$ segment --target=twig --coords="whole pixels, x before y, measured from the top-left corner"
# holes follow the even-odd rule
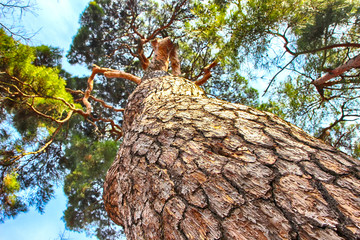
[[[26,105],[28,105],[34,112],[40,116],[55,122],[59,124],[62,124],[68,121],[71,117],[74,111],[74,110],[69,111],[66,117],[62,120],[58,120],[50,116],[43,113],[42,113],[36,109],[33,105],[33,104],[26,103]]]
[[[264,96],[267,92],[270,87],[278,75],[290,65],[296,58],[296,57],[297,56],[293,57],[291,61],[290,61],[276,73],[276,74],[270,81],[262,96]]]
[[[15,156],[11,158],[9,163],[6,164],[11,165],[13,164],[20,159],[26,156],[31,155],[35,155],[40,153],[46,150],[49,146],[54,140],[56,136],[62,127],[63,123],[61,125],[60,123],[58,127],[55,131],[52,135],[52,136],[49,141],[44,144],[41,148],[36,151],[30,152],[26,152],[19,155]]]

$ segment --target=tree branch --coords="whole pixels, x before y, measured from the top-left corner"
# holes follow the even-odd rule
[[[278,33],[271,32],[271,34],[281,37],[284,41],[284,47],[286,51],[287,52],[294,56],[296,56],[304,54],[313,53],[317,52],[331,49],[335,48],[344,47],[351,47],[360,48],[360,43],[346,43],[334,44],[319,48],[300,52],[295,52],[289,49],[288,44],[291,42],[289,42],[285,35]]]
[[[175,21],[178,14],[178,12],[181,8],[187,1],[188,0],[184,0],[175,6],[175,9],[170,19],[167,24],[155,30],[146,40],[147,41],[149,41],[153,39],[157,36],[158,33],[167,28]]]
[[[151,71],[160,70],[167,72],[168,70],[170,53],[174,47],[174,45],[168,36],[167,38],[161,39],[155,39],[151,41],[151,45],[152,45],[154,51],[154,55],[151,62],[149,66],[149,70]]]
[[[298,55],[310,53],[314,53],[317,52],[331,49],[335,48],[344,47],[353,47],[360,48],[360,44],[356,43],[344,43],[340,44],[335,44],[331,45],[316,49],[299,52],[294,53],[297,55]]]
[[[141,82],[141,78],[140,78],[129,73],[124,72],[119,70],[110,70],[112,71],[108,71],[104,72],[104,76],[108,78],[123,78],[131,81],[137,84],[138,86]]]
[[[101,117],[99,118],[93,118],[94,123],[95,122],[100,121],[111,123],[110,124],[112,128],[111,131],[112,132],[119,136],[118,137],[117,139],[119,139],[123,135],[122,131],[122,127],[116,124],[115,123],[112,119],[105,118],[101,118]]]
[[[357,56],[351,59],[344,64],[332,70],[323,76],[313,81],[312,83],[317,89],[320,95],[323,97],[323,89],[324,87],[328,87],[337,84],[342,83],[342,81],[336,81],[328,82],[329,80],[338,76],[344,73],[345,72],[350,70],[354,68],[360,68],[360,55],[357,55]]]
[[[63,102],[64,104],[70,108],[70,109],[75,111],[76,110],[74,105],[68,102],[64,99],[59,97],[43,96],[35,95],[30,95],[25,93],[20,90],[18,86],[15,85],[10,83],[0,82],[1,83],[5,85],[11,86],[11,87],[15,88],[15,89],[19,95],[23,96],[22,97],[34,99],[36,98],[51,99]],[[16,81],[24,85],[29,86],[29,85],[21,81],[17,78],[13,76],[11,76],[11,79]],[[1,86],[7,93],[11,95],[15,95],[15,93],[10,92],[10,90],[5,88]],[[59,120],[53,119],[53,121],[59,121],[61,122],[63,120]],[[48,116],[51,118],[53,117]]]
[[[325,139],[329,134],[329,130],[330,130],[334,127],[339,123],[345,121],[350,121],[344,118],[349,117],[360,117],[359,115],[355,114],[345,114],[345,108],[346,102],[344,102],[341,107],[341,115],[339,119],[337,119],[331,124],[327,127],[322,130],[321,133],[318,138],[322,140],[326,140]]]
[[[286,51],[287,52],[294,56],[295,56],[299,55],[297,53],[292,51],[288,46],[289,42],[285,35],[278,33],[271,32],[271,34],[281,37],[284,40],[285,44],[284,42],[284,47]]]
[[[143,45],[145,42],[146,41],[142,39],[138,39],[137,56],[139,59],[141,63],[143,70],[146,70],[148,67],[150,63],[149,59],[145,56],[144,52]]]
[[[218,62],[217,61],[216,59],[215,61],[214,61],[203,69],[204,73],[204,76],[200,79],[196,81],[195,80],[195,84],[199,86],[205,83],[206,83],[206,82],[211,76],[211,72],[210,70],[216,66]]]
[[[64,119],[60,120],[58,120],[53,117],[43,113],[36,109],[33,105],[33,104],[26,103],[26,105],[30,107],[32,111],[36,113],[37,114],[42,117],[50,120],[55,122],[59,124],[62,124],[68,121],[71,117],[74,111],[74,110],[69,111],[67,115]]]
[[[31,155],[35,155],[40,153],[46,150],[54,140],[57,134],[58,134],[62,127],[63,123],[61,125],[60,123],[58,127],[52,135],[49,141],[46,142],[41,148],[36,151],[22,153],[22,154],[15,156],[13,156],[10,160],[9,158],[9,163],[6,163],[6,165],[11,165],[13,164],[20,159],[26,156]],[[4,165],[2,164],[0,164],[0,165]]]
[[[140,84],[141,83],[141,79],[140,78],[128,73],[122,72],[124,71],[115,70],[108,68],[102,68],[94,64],[93,67],[91,76],[88,79],[87,84],[87,88],[85,91],[84,96],[82,100],[86,108],[86,112],[78,111],[76,111],[85,117],[87,117],[91,114],[92,108],[91,104],[88,100],[93,89],[93,84],[95,75],[99,73],[103,73],[106,77],[111,78],[115,78],[115,77],[127,79],[132,81],[136,83],[136,84]]]

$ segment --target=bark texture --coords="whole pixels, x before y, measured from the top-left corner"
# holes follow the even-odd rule
[[[147,75],[130,97],[125,111],[124,128],[124,138],[116,159],[108,172],[104,189],[104,197],[106,208],[113,221],[122,226],[128,239],[333,239],[360,239],[360,190],[359,161],[349,157],[305,133],[300,129],[282,120],[274,115],[245,106],[208,98],[200,88],[186,79],[171,76],[161,71],[155,71]]]

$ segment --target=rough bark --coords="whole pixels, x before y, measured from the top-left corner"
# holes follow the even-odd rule
[[[124,138],[116,159],[108,172],[104,188],[104,197],[106,208],[113,221],[122,226],[128,239],[360,239],[360,188],[359,161],[340,152],[272,114],[244,106],[206,97],[203,91],[193,83],[185,79],[171,76],[163,71],[149,72],[129,98],[124,117]]]

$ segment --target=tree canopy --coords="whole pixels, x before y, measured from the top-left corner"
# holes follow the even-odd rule
[[[201,4],[195,10],[200,20],[193,26],[194,30],[201,29],[201,33],[219,40],[220,56],[239,65],[239,69],[244,72],[248,62],[252,62],[252,66],[259,69],[267,69],[271,73],[264,76],[269,79],[264,94],[266,98],[259,107],[265,110],[271,111],[322,139],[330,144],[358,157],[359,145],[359,139],[354,132],[359,129],[358,119],[359,115],[359,100],[358,96],[359,80],[359,2],[337,0],[335,1],[249,1],[245,2],[227,1],[218,1],[210,2],[206,5]],[[251,67],[249,80],[259,80],[260,75],[254,73]]]
[[[120,70],[142,78],[148,58],[152,56],[151,41],[157,38],[169,37],[177,43],[181,62],[181,76],[195,82],[211,72],[212,77],[202,86],[210,96],[255,107],[272,112],[334,146],[356,157],[360,158],[359,127],[359,96],[360,2],[347,0],[324,1],[320,0],[303,1],[297,0],[276,1],[260,0],[238,1],[223,0],[197,1],[188,0],[178,1],[97,0],[91,1],[80,17],[80,27],[67,54],[69,63],[80,63],[92,69],[94,63],[101,67]],[[122,78],[108,78],[103,75],[107,70],[95,67],[101,73],[88,79],[70,75],[60,68],[61,49],[47,46],[31,47],[14,40],[2,30],[0,34],[0,100],[1,108],[0,127],[1,220],[25,210],[33,204],[41,211],[52,196],[54,184],[64,181],[65,193],[70,197],[64,218],[69,228],[79,231],[85,229],[101,239],[118,234],[118,230],[112,229],[102,205],[101,189],[106,171],[114,157],[122,135],[123,108],[128,97],[137,85]],[[32,192],[27,198],[22,197],[25,190]]]

